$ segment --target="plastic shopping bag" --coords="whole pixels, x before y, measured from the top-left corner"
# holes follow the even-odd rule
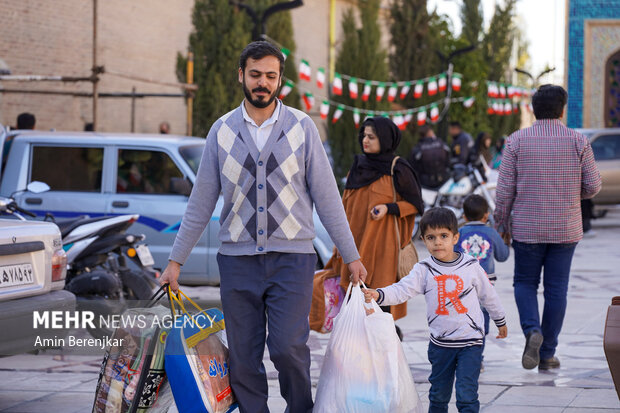
[[[175,321],[174,326],[170,332],[166,343],[165,356],[165,368],[179,413],[223,413],[233,411],[237,406],[229,381],[228,350],[225,344],[224,329],[224,318],[222,312],[215,308],[203,310],[179,290],[179,299],[170,293],[171,299],[179,305],[182,313]],[[181,297],[185,297],[199,312],[195,314],[191,314],[186,311]]]
[[[314,413],[344,412],[348,413],[413,412],[422,412],[422,408],[409,367],[396,334],[393,318],[390,314],[385,313],[374,303],[371,314],[367,315],[363,294],[359,287],[354,287],[350,284],[340,312],[334,322],[334,327],[327,348],[318,384]]]

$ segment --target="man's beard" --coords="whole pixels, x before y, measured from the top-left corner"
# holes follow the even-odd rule
[[[255,93],[259,92],[270,93],[268,89],[261,87],[254,88],[251,92],[246,86],[245,79],[244,77],[243,86],[243,90],[247,101],[254,106],[261,109],[267,107],[275,100],[276,96],[277,90],[275,91],[267,97],[259,97],[255,99],[253,98],[251,93]]]

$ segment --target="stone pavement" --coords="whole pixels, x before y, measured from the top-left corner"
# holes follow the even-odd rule
[[[613,296],[620,295],[618,237],[620,226],[620,208],[615,208],[604,219],[593,221],[596,236],[585,239],[578,245],[572,267],[568,308],[557,354],[562,363],[562,368],[553,372],[528,371],[521,368],[520,362],[524,341],[512,292],[512,257],[506,262],[497,264],[498,281],[496,287],[507,313],[509,335],[506,340],[489,339],[485,352],[485,370],[480,377],[480,399],[483,412],[603,413],[620,412],[620,402],[614,388],[602,347],[604,323],[608,306]],[[101,356],[81,356],[55,351],[48,351],[38,355],[23,355],[0,358],[0,412],[24,413],[29,412],[87,412],[91,410],[96,382],[101,360]],[[403,344],[422,402],[427,406],[429,385],[427,379],[431,369],[426,356],[428,338],[423,297],[417,297],[409,302],[409,316],[397,322],[404,334]],[[311,373],[315,390],[328,337],[312,332],[309,343],[312,354]],[[272,412],[284,412],[285,401],[280,397],[276,371],[265,353],[265,360],[270,392],[269,405]],[[217,301],[218,289],[210,287],[193,287],[184,290],[204,304]],[[429,255],[421,243],[417,245],[421,258]],[[457,412],[453,402],[449,412]]]

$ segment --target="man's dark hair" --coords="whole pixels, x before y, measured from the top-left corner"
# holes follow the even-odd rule
[[[20,114],[19,114],[17,118],[17,129],[34,129],[36,121],[36,119],[34,115],[30,113],[25,112]]]
[[[280,50],[276,46],[269,42],[265,41],[255,41],[246,46],[240,55],[239,66],[244,73],[248,58],[259,60],[267,56],[273,56],[279,59],[280,65],[280,75],[282,75],[284,71],[284,56]]]
[[[421,218],[420,223],[421,234],[423,238],[428,228],[436,229],[441,228],[445,228],[449,230],[454,234],[458,234],[458,224],[457,219],[453,211],[447,208],[439,207],[435,207],[426,211]]]
[[[420,138],[425,138],[427,135],[432,129],[431,127],[427,125],[422,125],[418,130],[418,131]]]
[[[488,204],[486,200],[481,196],[476,194],[471,194],[465,198],[463,205],[464,212],[465,216],[468,221],[480,221],[488,211]]]
[[[458,121],[451,121],[449,124],[449,126],[453,127],[457,127],[461,129],[462,129],[462,126],[460,122]]]
[[[539,87],[538,89],[532,98],[532,103],[533,109],[536,119],[559,119],[562,115],[564,106],[566,105],[568,96],[566,90],[560,86],[547,84]]]
[[[84,131],[94,131],[94,124],[91,122],[87,123],[85,123],[84,127]]]

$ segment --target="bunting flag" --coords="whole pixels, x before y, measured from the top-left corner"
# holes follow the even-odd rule
[[[438,82],[438,88],[439,92],[443,92],[446,90],[447,86],[447,81],[446,74],[443,73],[439,75]]]
[[[317,69],[317,87],[319,88],[323,88],[325,83],[326,76],[325,75],[325,69],[321,67]]]
[[[455,72],[452,76],[452,88],[453,90],[458,92],[461,89],[462,77],[460,74],[456,73]]]
[[[488,85],[488,96],[491,98],[497,98],[498,94],[499,94],[499,90],[496,83],[494,82],[490,82]]]
[[[510,98],[512,99],[515,95],[515,90],[514,86],[510,85],[508,85],[507,90],[507,94],[509,99]]]
[[[329,109],[329,102],[326,100],[325,100],[321,103],[320,110],[320,116],[322,119],[326,119],[328,115]]]
[[[504,85],[505,84],[500,84],[499,89],[499,97],[503,99],[504,98],[506,97],[506,89]]]
[[[364,87],[362,97],[362,101],[366,102],[367,101],[368,101],[371,91],[371,81],[366,81]]]
[[[411,82],[406,82],[402,88],[401,89],[399,97],[402,100],[404,100],[408,94],[411,88]]]
[[[393,121],[400,130],[405,130],[406,126],[405,119],[404,121],[404,117],[402,114],[398,114],[394,116]]]
[[[332,118],[332,123],[335,124],[341,117],[343,113],[344,107],[343,105],[338,105],[338,106],[335,111]]]
[[[426,109],[424,108],[420,110],[419,110],[417,114],[417,124],[420,126],[424,125],[426,122],[426,115],[427,117]]]
[[[499,115],[503,115],[503,106],[499,101],[495,100],[493,103],[493,110],[495,114]]]
[[[354,109],[353,113],[353,117],[356,129],[357,128],[359,128],[360,122],[360,112],[358,109]]]
[[[519,105],[515,103],[513,106],[513,113],[516,114],[518,113],[520,108],[519,109]]]
[[[314,105],[315,103],[315,99],[311,92],[307,92],[303,95],[303,99],[306,107],[306,111],[309,112]]]
[[[433,104],[431,107],[430,113],[431,121],[432,122],[434,123],[438,121],[439,117],[439,110],[437,104]]]
[[[375,112],[373,111],[368,111],[367,114],[367,118],[371,118],[375,117]]]
[[[437,82],[436,78],[432,77],[428,79],[428,94],[429,96],[433,96],[437,94],[437,88],[438,90]]]
[[[398,88],[397,84],[393,83],[394,84],[391,84],[388,90],[388,96],[387,100],[390,102],[392,102],[394,101],[396,97],[398,92]]]
[[[466,108],[471,108],[473,105],[475,101],[475,99],[472,95],[471,97],[467,97],[463,102],[463,106]]]
[[[295,84],[291,81],[287,79],[285,83],[280,92],[279,97],[280,100],[284,99],[292,90],[295,86]]]
[[[414,98],[417,99],[421,97],[423,92],[423,89],[424,85],[422,81],[417,81],[414,90]]]
[[[405,128],[410,124],[413,118],[413,111],[409,111],[404,117],[405,124],[404,127]]]
[[[286,48],[282,48],[281,51],[283,55],[285,62],[287,59],[290,54],[290,50]]]
[[[332,85],[332,93],[335,95],[341,96],[342,94],[342,90],[343,88],[341,75],[335,71],[334,75],[334,79]]]
[[[311,69],[309,64],[307,60],[301,59],[299,67],[299,78],[306,81],[310,82],[311,80]]]
[[[376,90],[376,101],[378,102],[382,100],[385,90],[385,84],[384,82],[380,82]]]
[[[351,99],[357,99],[358,97],[358,89],[357,80],[354,76],[349,79],[349,85],[348,83],[349,90],[349,94]]]
[[[512,106],[510,101],[506,101],[504,105],[504,114],[507,115],[512,114]]]
[[[491,115],[495,114],[494,113],[493,105],[491,101],[488,101],[487,114]]]

